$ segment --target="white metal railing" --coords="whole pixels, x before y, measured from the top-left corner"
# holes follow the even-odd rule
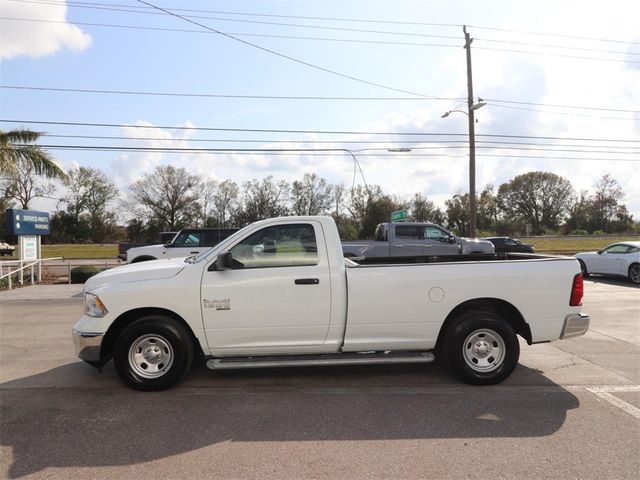
[[[41,282],[42,278],[42,262],[52,260],[63,260],[63,257],[49,257],[51,258],[38,259],[33,261],[13,260],[0,262],[0,281],[6,277],[8,280],[8,288],[12,290],[13,282],[12,277],[17,273],[19,274],[19,283],[24,285],[24,271],[29,268],[31,272],[31,284],[34,285],[34,266],[37,265],[38,273],[38,282]],[[16,265],[16,269],[11,269],[14,264]],[[7,269],[7,273],[3,273],[5,268]]]

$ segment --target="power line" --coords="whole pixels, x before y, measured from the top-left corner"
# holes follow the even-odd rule
[[[474,40],[492,43],[509,44],[540,47],[573,50],[615,54],[639,56],[640,53],[631,52],[615,50],[606,50],[588,47],[563,46],[556,44],[546,44],[530,42],[510,40],[492,39],[474,37]]]
[[[483,100],[492,103],[504,103],[509,104],[528,105],[548,107],[559,108],[565,108],[576,109],[589,110],[608,111],[615,112],[636,113],[640,113],[640,110],[621,109],[598,107],[579,106],[575,105],[557,104],[540,103],[521,101],[507,100],[488,98],[483,97]]]
[[[514,110],[523,111],[529,111],[533,112],[560,115],[581,117],[592,118],[607,119],[633,121],[638,119],[627,117],[605,116],[584,114],[572,112],[566,112],[547,110],[543,110],[518,106],[499,104],[495,104],[494,107]]]
[[[592,37],[580,36],[543,32],[539,32],[496,27],[487,27],[475,25],[469,25],[470,28],[485,30],[497,31],[515,33],[520,33],[530,35],[546,36],[551,37],[563,38],[581,40],[614,43],[633,45],[640,45],[640,42],[618,40]]]
[[[253,37],[321,41],[348,43],[376,44],[410,46],[457,48],[461,45],[449,44],[388,41],[317,37],[313,37],[294,35],[283,35],[248,33],[194,30],[162,27],[155,27],[85,22],[73,22],[75,25],[146,30],[155,31],[164,31],[188,33],[198,33],[219,34],[232,37]],[[510,49],[486,47],[479,46],[475,48],[491,51],[496,51],[568,58],[587,60],[629,63],[640,63],[639,61],[621,59],[571,55],[567,54]],[[8,17],[0,17],[1,20],[65,24],[69,22],[52,20]],[[377,33],[390,34],[393,32],[381,32],[369,31],[369,33]],[[573,48],[569,47],[556,46],[560,49]],[[503,41],[507,43],[524,43],[522,42],[515,42]],[[429,36],[424,34],[410,34],[414,35]],[[485,39],[485,41],[501,41],[495,40]],[[584,49],[592,51],[599,51],[595,49]],[[410,35],[408,34],[396,33],[400,35]],[[134,12],[138,13],[151,13],[149,12]],[[606,53],[610,51],[599,50]],[[613,53],[623,53],[621,52],[609,52]],[[191,22],[200,25],[196,22]]]
[[[341,156],[347,154],[353,156],[353,153],[358,153],[358,157],[432,157],[467,158],[467,155],[429,154],[408,154],[400,155],[396,153],[383,153],[377,154],[361,153],[340,148],[324,149],[254,149],[228,148],[189,148],[167,147],[137,147],[115,146],[92,146],[70,145],[52,145],[40,144],[39,147],[51,150],[111,151],[153,153],[178,153],[201,154],[227,154],[234,153],[258,155],[297,155],[301,154],[315,156]],[[522,155],[486,154],[480,154],[481,157],[531,159],[564,160],[595,161],[611,161],[640,162],[640,159],[618,159],[595,157],[561,157],[555,156],[551,157]]]
[[[399,144],[390,140],[305,140],[291,139],[283,140],[261,139],[216,139],[190,138],[142,137],[83,135],[70,135],[42,133],[41,137],[56,138],[63,138],[111,140],[142,141],[199,142],[225,143],[293,144],[326,144],[349,145],[355,144],[378,145],[382,144],[387,145],[391,148]],[[624,146],[590,145],[529,142],[489,141],[478,140],[479,148],[495,149],[534,150],[553,151],[563,151],[556,148],[539,149],[534,147],[558,147],[565,148],[569,147],[586,149],[588,150],[570,150],[574,151],[583,151],[589,153],[612,153],[631,154],[640,153],[640,147]],[[415,140],[401,141],[402,146],[412,145],[412,149],[468,148],[468,140],[439,140],[435,141]],[[423,144],[435,145],[428,147],[413,147],[413,145],[425,145]],[[607,150],[592,150],[595,148],[607,148]],[[620,151],[625,149],[634,151]]]
[[[20,90],[48,91],[78,93],[90,93],[132,95],[167,96],[201,97],[222,98],[293,100],[332,100],[367,101],[423,101],[426,99],[414,97],[364,97],[342,96],[296,96],[274,95],[240,95],[185,92],[165,92],[121,90],[87,89],[15,85],[0,85],[0,88]],[[525,105],[559,108],[630,113],[640,113],[640,110],[621,109],[560,104],[553,104],[486,98],[482,100],[495,104],[502,103],[506,104]],[[427,98],[430,100],[463,101],[463,97],[434,97]]]
[[[240,43],[288,60],[315,69],[337,76],[372,86],[402,93],[424,97],[428,97],[427,95],[393,87],[362,79],[348,75],[310,63],[253,43],[222,32],[218,30],[177,14],[154,5],[143,0],[137,0],[138,2],[154,8],[182,20],[219,34],[225,37]]]
[[[412,26],[430,26],[459,28],[463,26],[462,24],[450,23],[441,23],[410,21],[367,19],[336,17],[324,17],[258,13],[240,12],[234,12],[214,10],[179,8],[173,6],[172,10],[185,12],[202,13],[255,17],[278,18],[327,21],[360,23],[381,24],[390,24]],[[635,45],[640,45],[640,42],[628,41],[593,37],[579,36],[564,34],[559,34],[548,32],[539,32],[496,27],[474,25],[470,25],[470,27],[483,30],[515,33],[551,37],[613,43]],[[148,7],[118,4],[107,4],[96,2],[67,1],[66,4],[76,6],[92,6],[121,7],[131,9],[148,9]],[[56,4],[60,5],[63,3],[50,0],[45,1],[31,0],[11,0],[26,3],[37,3]]]
[[[438,47],[459,48],[460,45],[451,44],[408,42],[377,40],[369,40],[338,38],[300,36],[233,32],[224,32],[230,35],[245,37],[276,38],[279,39],[302,40],[321,41],[349,43],[408,46],[431,47]],[[81,22],[73,22],[74,25],[114,28],[133,29],[155,31],[161,31],[218,35],[214,32],[201,30],[161,27],[154,27],[134,25],[127,25],[103,23]],[[51,20],[26,18],[6,17],[0,17],[0,20],[5,20],[29,22],[61,24],[67,24],[70,22]]]
[[[578,59],[600,61],[617,62],[637,64],[640,64],[640,61],[632,60],[617,59],[597,57],[580,56],[574,55],[556,53],[546,52],[538,52],[522,50],[498,48],[488,47],[476,46],[473,48],[483,50],[492,51],[496,51],[514,53],[530,54],[534,55],[549,56],[557,57]]]
[[[185,97],[210,98],[262,99],[275,100],[337,100],[372,101],[422,101],[426,100],[449,101],[458,101],[465,100],[461,97],[430,97],[426,98],[408,97],[352,97],[318,96],[295,96],[273,95],[241,95],[176,92],[139,91],[121,90],[86,89],[68,88],[27,86],[7,85],[0,85],[0,88],[19,90],[50,91],[73,93],[89,93],[106,94],[129,95],[154,96]]]
[[[4,119],[0,119],[0,123],[56,125],[92,127],[131,128],[164,129],[169,130],[214,131],[245,132],[276,133],[333,134],[356,135],[378,135],[401,136],[428,136],[432,137],[441,136],[467,137],[468,133],[441,133],[419,132],[380,132],[313,130],[279,129],[256,129],[217,127],[162,126],[156,125],[135,125],[104,123],[74,122],[48,121]],[[613,139],[570,137],[542,136],[499,134],[477,134],[478,137],[514,138],[533,139],[602,142],[640,143],[640,139]]]
[[[369,33],[387,35],[394,35],[412,37],[433,38],[460,40],[460,36],[444,35],[438,35],[406,32],[375,30],[359,29],[353,28],[300,24],[254,20],[239,19],[198,15],[180,15],[176,13],[172,13],[174,9],[169,10],[141,0],[136,0],[146,5],[163,13],[158,13],[151,11],[132,10],[130,6],[126,9],[114,8],[106,8],[82,5],[75,5],[76,7],[83,8],[125,12],[128,13],[137,13],[147,15],[151,14],[160,15],[171,15],[201,26],[208,28],[190,19],[207,20],[212,20],[228,22],[278,26],[322,30],[341,31],[357,33]],[[62,6],[62,4],[50,3],[52,5]]]

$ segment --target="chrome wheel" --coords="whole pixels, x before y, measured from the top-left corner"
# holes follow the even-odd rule
[[[633,284],[640,284],[640,264],[633,264],[629,269],[629,278]]]
[[[163,376],[170,368],[173,363],[174,353],[170,343],[162,336],[155,334],[148,334],[140,337],[133,341],[129,350],[128,360],[131,368],[138,376],[148,379],[153,379]]]
[[[495,331],[488,329],[479,329],[468,335],[463,345],[463,356],[467,365],[474,371],[484,373],[493,371],[500,367],[504,360],[506,351],[505,343],[502,337]]]

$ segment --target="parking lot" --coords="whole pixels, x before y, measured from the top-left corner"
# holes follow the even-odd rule
[[[160,393],[139,393],[123,387],[110,363],[102,373],[76,359],[69,330],[82,312],[81,285],[34,286],[0,293],[0,367],[1,423],[0,475],[6,478],[396,478],[549,478],[640,479],[640,289],[622,280],[587,279],[584,310],[592,316],[591,329],[585,337],[523,348],[519,367],[501,386],[467,387],[438,365],[317,368],[212,372],[199,365],[179,387]]]

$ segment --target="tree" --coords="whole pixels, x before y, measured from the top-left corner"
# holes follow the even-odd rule
[[[230,180],[226,180],[218,184],[217,188],[213,196],[213,212],[216,218],[218,227],[225,228],[232,226],[231,221],[239,207],[238,202],[239,190],[237,184]]]
[[[455,193],[452,198],[445,201],[447,224],[448,228],[456,231],[460,235],[468,235],[470,230],[469,211],[469,194]]]
[[[624,199],[624,193],[619,183],[609,174],[605,174],[598,180],[594,186],[595,190],[589,200],[589,227],[590,231],[599,230],[609,231],[610,224],[616,219],[619,221],[624,221],[628,214],[624,205],[620,205],[619,202]]]
[[[509,182],[500,185],[497,198],[498,207],[504,215],[532,225],[534,232],[541,233],[546,229],[556,229],[567,214],[574,192],[570,182],[563,177],[549,172],[534,171],[517,176]]]
[[[39,146],[30,144],[37,141],[41,133],[23,129],[17,129],[6,132],[0,130],[0,171],[4,174],[14,173],[20,168],[25,168],[29,164],[32,172],[36,175],[40,175],[50,178],[66,179],[67,175],[58,165],[48,153]]]
[[[444,214],[441,209],[436,206],[433,202],[423,198],[421,194],[417,192],[411,202],[410,205],[412,220],[418,222],[432,222],[438,224],[444,224]]]
[[[174,231],[191,226],[197,220],[200,209],[198,192],[200,184],[198,177],[190,174],[183,168],[176,168],[172,166],[159,166],[151,173],[147,174],[130,186],[130,195],[132,202],[129,202],[129,208],[143,216],[149,222],[159,225],[161,229]]]
[[[379,223],[388,222],[390,221],[391,213],[394,211],[404,209],[408,207],[407,203],[398,202],[397,200],[387,195],[382,195],[374,200],[367,201],[366,211],[364,217],[361,222],[360,238],[365,238],[372,239],[374,236],[376,227]]]
[[[497,199],[494,193],[494,189],[493,185],[487,185],[480,194],[477,204],[477,225],[478,229],[486,231],[495,231],[498,221],[498,210]]]
[[[32,200],[36,198],[48,198],[55,192],[56,188],[53,183],[43,183],[38,179],[35,166],[30,162],[20,158],[15,165],[8,171],[4,173],[2,180],[2,187],[6,197],[16,201],[22,209],[28,209]]]
[[[382,188],[377,185],[371,185],[367,187],[360,185],[350,188],[349,193],[348,201],[346,208],[354,221],[361,224],[367,212],[368,204],[378,199],[383,196]]]
[[[239,226],[245,225],[260,220],[273,217],[285,216],[288,212],[286,203],[289,196],[289,184],[283,180],[275,182],[272,176],[268,176],[261,181],[254,179],[243,183],[244,194],[242,201],[242,208],[236,213],[236,220]]]
[[[332,194],[333,192],[333,186],[328,184],[324,178],[319,177],[314,173],[305,173],[301,181],[294,181],[291,190],[292,213],[296,215],[319,215],[324,214],[331,209],[333,202]]]

